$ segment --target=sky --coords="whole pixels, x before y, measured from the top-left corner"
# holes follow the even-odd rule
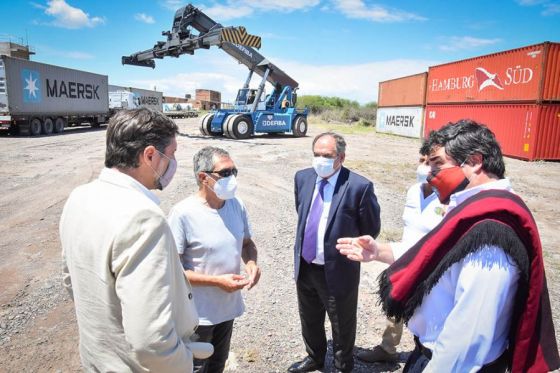
[[[362,104],[377,100],[378,82],[423,72],[430,66],[549,41],[560,42],[560,0],[472,0],[425,1],[303,0],[226,0],[195,2],[191,3],[223,26],[244,26],[250,34],[262,36],[262,48],[258,51],[299,83],[298,95],[335,96],[357,101]],[[107,75],[111,84],[158,90],[169,96],[194,95],[196,89],[210,89],[222,92],[222,101],[231,102],[248,75],[248,69],[217,47],[197,50],[195,54],[157,60],[155,69],[121,65],[121,56],[148,49],[165,38],[160,32],[171,30],[175,11],[190,2],[175,0],[38,0],[30,1],[0,1],[0,41],[22,42],[31,46],[36,53],[31,60]],[[251,86],[258,87],[259,80],[255,74]]]

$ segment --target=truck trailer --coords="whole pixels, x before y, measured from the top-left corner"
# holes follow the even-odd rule
[[[62,132],[66,126],[76,124],[88,123],[93,127],[98,127],[107,121],[109,115],[108,104],[108,80],[107,76],[1,55],[0,60],[0,129],[8,129],[12,134],[45,135]]]
[[[161,112],[163,111],[163,93],[153,90],[149,90],[131,87],[127,87],[115,85],[109,85],[109,109],[112,116],[116,111],[124,109],[132,109],[142,107],[149,108]]]

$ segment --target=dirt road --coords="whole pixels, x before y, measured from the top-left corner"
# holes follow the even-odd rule
[[[160,194],[163,210],[167,213],[172,205],[197,190],[192,173],[192,155],[205,145],[220,146],[230,151],[239,169],[239,195],[248,207],[264,276],[258,286],[244,295],[248,312],[236,322],[228,370],[239,372],[282,372],[296,359],[305,356],[301,338],[294,284],[292,280],[292,246],[295,227],[293,192],[293,176],[296,170],[310,165],[312,136],[331,127],[345,135],[348,145],[345,165],[373,180],[382,211],[382,239],[398,240],[402,230],[401,215],[407,186],[414,182],[418,140],[382,135],[358,128],[311,125],[310,136],[302,138],[264,136],[244,141],[200,137],[195,119],[178,120],[181,132],[177,154],[179,169],[170,187]],[[73,188],[95,178],[103,166],[105,129],[71,129],[59,136],[29,138],[0,135],[0,171],[3,192],[0,196],[0,360],[0,372],[43,371],[63,372],[80,371],[77,328],[72,304],[61,285],[58,223],[64,202]],[[560,207],[557,203],[560,181],[560,162],[525,162],[507,158],[507,175],[535,215],[543,243],[547,275],[558,340],[560,335],[560,236],[556,233],[560,222]],[[362,271],[357,348],[368,348],[379,342],[384,323],[374,294],[377,274],[385,267],[380,264],[365,264]],[[397,371],[402,365],[367,364],[357,363],[356,372]],[[401,346],[401,361],[413,347],[408,333]]]

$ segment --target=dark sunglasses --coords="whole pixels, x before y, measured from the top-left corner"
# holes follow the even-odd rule
[[[213,174],[211,173],[217,174],[221,177],[225,178],[231,176],[231,175],[236,176],[237,176],[238,172],[238,169],[237,168],[234,168],[230,169],[224,169],[217,171],[202,171],[206,173]]]

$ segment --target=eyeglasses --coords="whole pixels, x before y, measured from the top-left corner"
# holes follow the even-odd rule
[[[232,168],[230,169],[224,169],[217,171],[203,171],[203,172],[211,174],[212,173],[217,174],[221,177],[225,178],[231,176],[231,175],[236,176],[237,176],[238,172],[238,169],[236,168]]]

